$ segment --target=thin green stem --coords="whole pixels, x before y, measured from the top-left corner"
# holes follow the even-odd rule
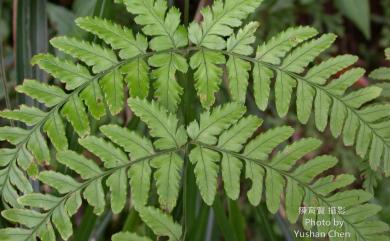
[[[1,38],[0,40],[0,63],[1,71],[0,69],[1,74],[1,78],[3,87],[4,95],[5,100],[7,109],[11,110],[12,108],[10,100],[8,88],[4,62],[3,46],[3,42]],[[10,121],[11,126],[14,126],[14,122],[15,121],[11,120]]]
[[[188,26],[189,22],[189,2],[191,1],[187,0],[184,0],[184,22],[185,26]]]

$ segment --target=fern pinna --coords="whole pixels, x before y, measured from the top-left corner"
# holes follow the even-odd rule
[[[15,89],[48,106],[46,111],[33,107],[22,105],[16,110],[3,110],[0,116],[24,123],[28,128],[10,126],[0,127],[0,139],[7,141],[15,147],[0,149],[0,192],[6,209],[2,213],[4,218],[22,226],[0,229],[1,240],[56,240],[54,227],[66,241],[73,233],[70,217],[76,213],[84,198],[94,209],[96,215],[104,213],[106,204],[105,185],[109,188],[111,208],[114,213],[121,213],[127,201],[129,185],[131,192],[131,203],[147,226],[158,236],[166,236],[171,240],[185,240],[185,227],[168,215],[176,207],[182,185],[182,173],[185,165],[191,165],[201,197],[206,204],[212,205],[218,189],[218,178],[220,169],[224,190],[229,198],[235,200],[239,197],[241,173],[252,182],[246,194],[250,203],[255,206],[261,201],[263,193],[269,211],[274,213],[282,206],[289,221],[294,223],[299,219],[298,210],[301,206],[345,207],[345,212],[325,215],[305,214],[318,221],[341,220],[346,224],[338,229],[351,234],[348,240],[387,240],[388,225],[374,218],[380,207],[369,202],[372,195],[364,191],[344,189],[355,180],[350,174],[327,175],[322,174],[337,164],[336,158],[326,155],[316,157],[303,163],[299,161],[322,145],[319,140],[312,138],[302,139],[281,149],[280,144],[287,142],[295,131],[287,125],[258,133],[262,120],[247,113],[245,106],[249,82],[254,81],[251,90],[256,104],[261,111],[267,108],[272,85],[277,113],[282,117],[288,112],[294,89],[296,89],[296,113],[299,121],[306,125],[313,111],[316,128],[323,132],[328,124],[334,137],[342,136],[345,145],[354,145],[358,155],[369,160],[372,169],[381,169],[387,176],[390,172],[390,143],[388,114],[390,109],[388,104],[372,103],[381,94],[381,88],[374,86],[352,91],[346,90],[364,74],[363,69],[351,67],[358,58],[350,55],[337,56],[324,61],[317,65],[312,64],[316,57],[330,46],[335,39],[333,34],[319,35],[312,27],[292,27],[254,48],[253,44],[258,23],[250,22],[236,31],[247,16],[257,8],[261,0],[237,0],[216,1],[202,10],[203,22],[192,22],[187,28],[180,24],[180,11],[173,7],[169,8],[164,0],[122,0],[128,11],[135,15],[134,21],[142,27],[142,33],[134,34],[130,29],[96,17],[78,18],[75,23],[81,28],[99,37],[108,45],[98,44],[67,37],[58,37],[51,40],[52,46],[80,61],[64,60],[47,53],[34,56],[32,62],[64,84],[66,90],[34,80],[27,80]],[[193,71],[195,88],[201,104],[204,109],[196,120],[185,126],[176,114],[184,91],[177,79],[177,72],[188,73],[190,67]],[[91,118],[98,120],[107,115],[117,115],[126,105],[149,127],[146,135],[112,123],[101,125],[96,132],[91,127]],[[68,124],[79,137],[78,142],[82,148],[100,159],[103,165],[70,148],[66,132]],[[215,106],[215,96],[221,86],[224,73],[232,102]],[[41,170],[43,164],[50,165],[52,159],[78,174],[80,179],[56,171]],[[57,190],[50,194],[34,193],[28,175]],[[124,232],[113,235],[112,240],[151,240],[135,233]],[[154,181],[160,208],[150,207],[149,197]],[[315,227],[303,223],[303,229],[327,232],[332,227]],[[45,138],[45,133],[56,151],[51,152]],[[334,76],[347,68],[339,77]],[[127,86],[130,98],[124,91]]]

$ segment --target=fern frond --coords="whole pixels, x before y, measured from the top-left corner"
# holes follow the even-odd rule
[[[39,64],[44,69],[66,82],[68,90],[74,90],[70,93],[66,94],[58,88],[39,83],[33,80],[26,80],[23,85],[17,87],[18,91],[25,93],[52,108],[48,111],[44,112],[32,107],[23,106],[18,110],[10,111],[9,109],[3,112],[2,117],[18,120],[31,126],[31,129],[25,130],[18,128],[4,127],[0,129],[0,139],[8,141],[15,146],[15,153],[11,159],[7,159],[7,163],[0,172],[2,180],[0,191],[2,197],[4,201],[12,206],[20,206],[16,201],[19,195],[18,192],[25,193],[32,188],[28,181],[21,185],[20,182],[15,181],[16,176],[21,181],[27,180],[23,172],[36,164],[32,163],[34,159],[41,163],[44,161],[49,162],[50,158],[49,149],[41,131],[42,130],[46,132],[54,147],[58,150],[63,150],[67,149],[68,145],[62,116],[68,119],[78,134],[83,135],[89,132],[89,121],[87,115],[84,110],[84,105],[78,95],[81,92],[80,96],[84,96],[94,79],[98,79],[101,76],[92,77],[84,67],[60,60],[50,55],[39,55],[34,58],[33,62]],[[95,99],[93,105],[97,104]]]
[[[257,134],[262,121],[254,116],[244,117],[248,83],[252,72],[255,102],[262,111],[268,106],[271,81],[275,81],[276,112],[281,116],[287,115],[293,94],[296,87],[296,108],[298,120],[306,125],[313,111],[316,128],[323,132],[328,125],[334,138],[342,135],[345,145],[354,145],[359,155],[370,160],[370,166],[390,174],[390,122],[387,117],[390,109],[388,104],[369,104],[379,97],[381,89],[375,86],[349,91],[350,87],[365,73],[361,68],[349,68],[357,59],[349,55],[335,57],[313,66],[312,62],[336,39],[332,33],[316,37],[318,31],[309,27],[291,28],[262,44],[253,53],[254,33],[259,24],[252,22],[234,32],[246,16],[255,9],[261,0],[215,1],[213,6],[202,9],[203,23],[191,23],[188,36],[186,28],[180,24],[180,12],[175,8],[168,8],[165,0],[123,0],[129,12],[135,14],[135,21],[142,26],[142,30],[151,40],[126,28],[100,18],[79,18],[76,24],[102,39],[108,46],[65,37],[58,37],[51,41],[53,46],[84,63],[87,67],[46,54],[34,56],[32,62],[65,84],[66,91],[32,80],[26,80],[17,90],[45,104],[49,109],[45,111],[22,105],[17,110],[5,110],[0,113],[2,117],[22,122],[31,128],[27,130],[16,127],[0,127],[0,140],[6,140],[15,147],[0,149],[0,193],[6,208],[2,213],[7,220],[20,224],[21,227],[0,229],[0,240],[56,240],[56,230],[64,240],[73,234],[70,217],[76,213],[84,198],[94,209],[95,214],[103,214],[106,205],[105,190],[109,190],[111,209],[117,214],[125,207],[130,183],[131,203],[139,213],[141,218],[157,236],[165,236],[170,240],[182,240],[182,228],[160,209],[171,212],[175,208],[180,191],[183,163],[188,160],[193,164],[196,182],[205,204],[212,205],[218,190],[219,168],[225,192],[232,199],[238,199],[240,192],[240,177],[244,167],[245,176],[252,184],[247,194],[250,203],[258,206],[264,191],[265,201],[270,212],[275,213],[282,204],[291,223],[298,221],[298,208],[302,206],[345,207],[347,212],[319,216],[305,214],[316,220],[343,220],[345,225],[339,231],[351,232],[351,240],[382,240],[389,229],[387,225],[374,219],[379,207],[368,202],[372,197],[362,190],[345,190],[354,181],[351,175],[325,176],[321,174],[337,164],[335,157],[324,155],[305,161],[321,142],[312,138],[302,139],[283,148],[279,146],[293,135],[293,129],[285,126]],[[195,88],[205,111],[185,128],[175,114],[183,91],[176,78],[177,72],[188,73],[187,54],[190,67],[194,70]],[[148,131],[144,137],[125,128],[110,124],[98,128],[104,137],[90,136],[89,114],[97,120],[106,114],[106,106],[112,114],[118,114],[125,105],[125,82],[128,86],[131,98],[127,101],[134,115],[147,125]],[[42,171],[38,176],[38,180],[57,190],[58,196],[31,193],[32,187],[24,172],[38,171],[37,164],[51,161],[49,147],[44,136],[45,132],[55,149],[58,162],[76,173],[77,178],[52,171]],[[80,137],[79,144],[102,161],[102,166],[80,154],[69,150],[63,117]],[[211,109],[224,76],[227,80],[233,102]],[[147,207],[152,177],[155,182],[160,208]],[[121,233],[113,236],[113,240],[129,239],[148,240],[135,234]],[[146,101],[149,94],[149,73],[154,82],[154,95],[158,101]],[[371,75],[384,80],[385,72],[381,69]],[[327,231],[330,227],[319,227],[319,231]],[[196,46],[188,46],[188,38]],[[305,229],[315,228],[303,223]]]
[[[315,179],[321,173],[336,165],[337,161],[333,156],[320,156],[306,162],[295,168],[297,162],[309,153],[318,148],[321,142],[313,138],[303,139],[284,148],[268,161],[268,156],[275,147],[290,137],[294,133],[290,127],[279,127],[261,134],[249,142],[246,147],[239,145],[231,145],[221,146],[204,143],[198,140],[192,140],[191,144],[195,145],[189,155],[190,159],[195,165],[195,173],[200,191],[205,202],[211,205],[215,194],[217,178],[219,169],[218,164],[222,157],[239,173],[241,162],[245,162],[246,168],[246,176],[252,180],[252,187],[247,194],[251,203],[257,205],[261,198],[263,190],[263,180],[265,188],[265,198],[269,211],[275,213],[279,208],[282,200],[280,194],[285,193],[284,205],[288,218],[292,223],[298,220],[298,210],[302,205],[309,206],[320,206],[326,208],[337,207],[341,206],[346,208],[345,213],[335,213],[330,216],[336,219],[344,221],[346,226],[341,231],[351,232],[352,240],[370,240],[373,236],[384,237],[382,233],[389,231],[388,226],[378,230],[373,234],[367,230],[363,231],[359,228],[370,223],[372,219],[366,219],[375,215],[381,207],[365,203],[372,197],[366,192],[359,190],[332,193],[337,189],[345,187],[353,181],[353,177],[348,175],[341,175],[335,179],[332,175]],[[226,142],[226,137],[237,131],[236,129],[241,126],[241,122],[224,131],[219,138]],[[224,184],[230,188],[231,179],[225,178],[227,176],[222,174]],[[323,216],[319,215],[312,218],[322,220]],[[252,131],[256,130],[258,125],[254,125]],[[360,210],[361,214],[357,215],[356,210]],[[248,132],[242,132],[250,134],[248,127]],[[243,137],[242,142],[247,139]]]
[[[57,160],[80,175],[82,179],[80,182],[67,175],[52,171],[44,171],[39,174],[39,180],[44,183],[56,189],[63,196],[55,197],[57,196],[39,194],[33,193],[25,195],[17,200],[21,205],[33,208],[39,208],[43,211],[34,211],[23,208],[16,208],[3,211],[2,215],[9,220],[13,222],[17,222],[23,225],[23,229],[16,228],[0,230],[0,237],[4,240],[29,240],[38,237],[45,241],[53,239],[47,239],[47,235],[55,238],[53,225],[57,230],[65,241],[73,234],[70,217],[75,214],[81,204],[81,196],[94,208],[94,212],[99,215],[105,210],[105,195],[103,187],[103,179],[107,178],[106,185],[111,189],[111,206],[114,212],[119,212],[124,206],[127,197],[125,184],[128,178],[126,172],[129,168],[155,158],[177,151],[179,149],[155,153],[146,155],[130,161],[122,151],[103,140],[94,136],[89,136],[83,139],[80,139],[80,143],[104,161],[105,169],[101,168],[93,161],[73,151],[62,151],[57,154]],[[149,225],[158,235],[164,235],[174,238],[181,236],[181,227],[177,228],[175,223],[171,222],[166,214],[160,214],[157,210],[150,208],[146,208],[140,205],[137,209],[147,225]],[[169,233],[166,229],[161,228],[157,223],[164,220],[165,225],[171,225]],[[15,234],[21,234],[16,237]],[[154,220],[158,220],[156,224]]]
[[[263,110],[267,107],[270,93],[270,83],[274,78],[275,84],[275,95],[276,109],[280,117],[285,116],[288,112],[292,96],[296,87],[296,108],[298,120],[306,125],[313,111],[317,130],[324,131],[328,124],[328,118],[331,132],[334,137],[339,137],[342,133],[344,145],[355,145],[356,152],[363,158],[370,159],[370,167],[375,170],[381,167],[387,176],[390,172],[390,161],[389,157],[390,149],[389,137],[386,133],[388,121],[379,116],[372,121],[362,110],[373,107],[370,103],[379,97],[381,90],[376,87],[370,87],[351,92],[347,91],[365,72],[359,68],[351,68],[337,78],[333,77],[354,63],[358,59],[354,56],[345,55],[332,58],[312,67],[306,71],[306,67],[323,51],[328,48],[335,38],[332,34],[323,35],[306,42],[317,33],[314,29],[305,27],[290,28],[259,47],[255,58],[235,53],[231,51],[214,51],[218,53],[224,53],[230,58],[234,56],[243,61],[252,62],[254,66],[252,72],[255,101],[259,108]],[[247,71],[247,67],[237,65],[241,72]]]

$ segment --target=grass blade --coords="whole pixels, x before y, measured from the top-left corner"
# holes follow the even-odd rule
[[[236,233],[233,231],[235,230],[232,225],[228,220],[229,220],[226,215],[221,201],[217,196],[216,198],[213,205],[213,209],[215,213],[216,222],[222,234],[226,241],[237,241],[238,239]]]

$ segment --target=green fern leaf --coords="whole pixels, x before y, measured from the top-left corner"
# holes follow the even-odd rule
[[[99,179],[92,181],[86,188],[83,194],[84,198],[87,200],[90,205],[94,207],[94,208],[93,212],[97,215],[101,215],[104,211],[105,207],[105,197],[103,188],[102,184],[102,180],[100,177]]]
[[[25,146],[22,146],[16,154],[17,154],[16,160],[18,165],[23,169],[26,170],[33,165],[33,157],[31,153],[29,152]]]
[[[362,77],[365,71],[363,69],[359,68],[355,68],[346,72],[338,78],[332,81],[326,86],[326,90],[327,90],[333,94],[338,95],[343,95],[348,87],[349,87],[354,83],[361,77]]]
[[[113,142],[122,147],[125,151],[130,153],[130,156],[134,159],[138,159],[150,155],[154,154],[153,146],[150,140],[144,137],[142,137],[136,133],[126,128],[120,127],[116,125],[105,125],[100,127],[100,131],[106,136]],[[103,148],[103,146],[99,146],[98,148]]]
[[[240,151],[247,140],[252,136],[254,131],[262,124],[262,120],[254,116],[249,116],[244,118],[243,118],[234,125],[228,130],[224,131],[219,137],[217,146],[221,148],[227,148],[236,152]]]
[[[156,91],[155,95],[158,99],[161,104],[171,112],[173,112],[176,110],[180,100],[180,95],[184,92],[181,86],[177,83],[175,75],[177,70],[181,72],[186,73],[188,68],[186,61],[183,57],[177,54],[174,53],[162,54],[155,55],[149,58],[149,65],[157,68],[152,71],[152,77],[156,79],[155,86]]]
[[[200,147],[196,147],[190,152],[189,157],[190,161],[195,165],[194,171],[196,178],[196,182],[200,190],[201,195],[206,204],[211,205],[213,204],[217,189],[217,179],[219,168],[217,164],[220,160],[220,157],[218,153],[214,151]]]
[[[0,112],[0,117],[1,117],[13,120],[17,120],[22,122],[29,126],[33,126],[39,123],[46,115],[44,112],[39,109],[35,107],[30,107],[25,105],[21,105],[18,110],[4,110]]]
[[[122,59],[135,57],[135,56],[146,53],[146,50],[148,46],[148,43],[146,39],[143,35],[139,34],[135,37],[130,29],[123,27],[108,20],[95,17],[84,17],[76,19],[76,24],[83,29],[92,33],[98,36],[102,39],[107,43],[111,45],[111,47],[115,49],[119,49],[119,55]]]
[[[144,161],[144,162],[134,164],[128,171],[128,174],[130,178],[130,183],[132,195],[132,201],[134,205],[134,207],[138,209],[140,207],[142,207],[146,205],[148,200],[150,188],[150,180],[152,173],[152,171],[150,165],[148,161]]]
[[[390,68],[388,67],[381,67],[376,69],[370,73],[370,78],[376,79],[379,80],[390,80]]]
[[[10,241],[21,241],[27,239],[29,235],[30,231],[30,230],[19,228],[6,228],[0,230],[0,236],[1,240]]]
[[[65,202],[66,209],[68,214],[70,215],[74,215],[80,207],[82,203],[81,195],[80,191],[75,191],[69,195],[69,197]]]
[[[47,134],[55,148],[58,150],[64,150],[68,149],[68,142],[66,137],[65,128],[63,121],[61,117],[58,112],[54,112],[54,114],[48,118],[48,119],[44,125],[44,130]]]
[[[107,178],[106,184],[110,187],[111,195],[111,203],[112,209],[114,213],[120,213],[124,207],[126,203],[127,195],[127,179],[126,170],[124,169],[120,169]]]
[[[310,79],[311,82],[321,84],[325,84],[328,79],[339,71],[348,67],[356,62],[358,58],[356,56],[350,55],[339,55],[341,56],[334,57],[322,62],[321,63],[310,68],[305,76],[306,79]]]
[[[232,96],[233,100],[241,102],[245,102],[246,92],[248,84],[249,75],[248,71],[252,68],[251,67],[250,63],[235,56],[231,55],[228,60],[226,64],[228,74],[229,82],[229,86]],[[259,24],[255,22],[251,22],[245,26],[237,32],[237,35],[232,34],[227,41],[227,50],[229,53],[240,54],[244,56],[251,55],[253,51],[251,45],[255,40],[254,34]]]
[[[298,178],[302,181],[309,183],[317,176],[319,175],[326,170],[336,165],[338,161],[337,160],[337,159],[331,156],[323,155],[325,156],[320,156],[313,159],[299,166],[294,170],[293,175],[293,176]]]
[[[58,87],[45,84],[39,82],[35,80],[24,80],[23,85],[17,86],[16,89],[19,93],[23,93],[35,99],[44,104],[48,107],[51,107],[56,105],[62,102],[66,99],[67,95]]]
[[[119,165],[128,163],[128,158],[125,153],[123,153],[120,149],[116,147],[110,142],[108,142],[100,138],[93,136],[88,136],[82,139],[79,139],[79,143],[85,148],[92,153],[98,157],[104,162],[104,166],[107,168],[112,168]],[[102,132],[105,133],[107,132]]]
[[[37,161],[41,163],[45,161],[49,161],[50,160],[50,156],[49,149],[46,142],[44,138],[39,130],[35,130],[31,135],[27,143],[27,147],[30,152],[31,150],[31,152]]]
[[[117,233],[112,236],[112,241],[126,241],[130,240],[135,241],[150,241],[152,240],[146,237],[142,237],[134,233],[126,232],[119,232],[121,233]]]
[[[10,221],[19,223],[25,226],[30,228],[36,226],[40,222],[44,215],[38,212],[33,210],[19,209],[8,209],[10,210],[5,210],[1,212],[2,215]]]
[[[97,82],[91,82],[80,94],[80,99],[82,99],[93,117],[98,120],[103,116],[105,115],[105,105],[103,101],[103,96],[101,88]]]
[[[270,93],[270,88],[271,80],[274,76],[272,70],[259,64],[260,63],[254,63],[253,72],[252,70],[253,80],[253,91],[255,98],[256,104],[261,110],[265,110],[267,108],[269,95]]]
[[[16,153],[16,150],[14,149],[2,148],[4,149],[0,149],[0,166],[5,166],[9,164],[13,158]]]
[[[55,227],[56,227],[60,234],[63,239],[66,240],[71,236],[73,232],[71,220],[70,219],[66,213],[65,207],[64,206],[62,202],[59,207],[55,208],[53,212],[52,217],[51,219]]]
[[[267,157],[275,147],[285,141],[290,137],[291,137],[294,131],[291,127],[286,126],[282,126],[274,129],[269,130],[266,132],[260,135],[248,143],[245,148],[243,154],[248,157],[251,158],[266,159]]]
[[[344,96],[343,96],[342,100],[348,105],[354,108],[360,108],[362,105],[367,103],[375,99],[380,96],[382,89],[378,87],[374,86],[370,86],[372,87],[366,87],[350,93]]]
[[[309,138],[307,139],[303,139],[293,144],[286,147],[283,151],[278,153],[272,160],[269,164],[274,168],[285,171],[291,169],[292,165],[293,165],[306,154],[313,151],[318,148],[321,144],[321,141],[318,140],[313,138]]]
[[[259,46],[256,52],[256,59],[259,60],[276,65],[281,63],[281,58],[285,56],[292,48],[296,46],[300,43],[314,36],[318,33],[316,29],[309,27],[296,27],[294,28],[290,28],[283,32],[272,38],[268,41]]]
[[[79,183],[69,176],[57,172],[51,171],[44,171],[39,174],[38,179],[44,183],[45,183],[53,187],[58,190],[59,193],[64,194],[72,191],[76,189],[80,186],[80,183]]]
[[[30,193],[22,196],[23,197],[18,198],[18,202],[23,205],[25,206],[36,207],[41,208],[45,210],[49,210],[55,207],[58,202],[61,198],[48,194],[34,193]]]
[[[49,73],[54,77],[58,79],[62,82],[66,84],[66,90],[72,90],[88,82],[92,77],[89,72],[88,69],[81,65],[77,64],[73,64],[72,62],[65,60],[61,60],[49,54],[38,54],[33,57],[31,62],[38,65],[42,69]]]
[[[57,153],[57,160],[61,163],[65,165],[76,172],[84,179],[88,179],[93,177],[100,173],[101,173],[101,171],[97,164],[81,155],[69,150],[65,150],[67,151],[62,151]]]
[[[85,111],[85,108],[83,104],[80,99],[76,96],[72,96],[68,102],[63,106],[62,111],[61,111],[63,116],[70,122],[75,130],[80,136],[84,136],[88,134],[89,134],[90,130],[88,117]]]
[[[195,87],[203,107],[208,108],[214,103],[215,99],[215,94],[219,88],[221,82],[221,78],[223,73],[222,69],[217,65],[225,63],[225,59],[223,55],[219,53],[206,50],[202,49],[194,54],[190,59],[190,64],[191,68],[195,70],[194,75],[195,81],[196,79]]]
[[[223,49],[226,45],[223,36],[228,36],[233,33],[233,27],[237,27],[241,25],[243,19],[245,18],[259,6],[262,0],[242,0],[238,1],[229,0],[225,1],[217,1],[210,7],[203,8],[201,12],[203,17],[202,23],[200,24],[194,22],[189,25],[189,38],[194,44],[213,49]]]
[[[118,114],[123,108],[125,100],[124,94],[124,90],[123,77],[119,70],[115,70],[110,72],[102,78],[99,82],[105,96],[105,99],[108,105],[109,109],[113,115]]]
[[[271,213],[276,213],[280,206],[281,197],[280,194],[281,192],[282,194],[285,183],[285,179],[277,172],[270,168],[265,168],[266,171],[265,184],[266,202],[268,209]]]
[[[275,95],[276,109],[279,116],[282,117],[286,116],[287,113],[290,105],[291,97],[293,89],[296,85],[296,80],[287,74],[281,71],[277,71],[276,73],[275,90]]]
[[[129,89],[130,96],[135,97],[144,98],[148,96],[149,90],[149,67],[147,63],[141,58],[139,57],[134,60],[122,66],[120,70],[121,70],[122,74],[126,74],[125,79],[128,85]]]
[[[145,207],[139,210],[139,214],[141,218],[145,223],[145,224],[149,226],[156,235],[161,236],[167,236],[169,241],[179,241],[181,237],[182,233],[182,229],[180,225],[174,222],[172,218],[158,209],[151,207]]]
[[[283,69],[286,71],[290,71],[296,73],[302,73],[307,65],[316,57],[333,43],[336,38],[335,34],[323,34],[320,38],[312,40],[303,44],[303,45],[297,48],[292,52],[288,55],[286,57],[283,61],[281,67]]]
[[[107,49],[95,44],[75,39],[76,38],[61,37],[57,37],[50,40],[50,43],[56,48],[70,55],[83,61],[89,66],[91,66],[94,73],[98,73],[108,69],[113,65],[117,63],[117,58],[115,54],[112,50]]]
[[[0,127],[0,140],[5,140],[11,143],[12,144],[16,145],[20,143],[25,140],[29,133],[29,131],[23,129],[18,127],[14,127],[4,126],[5,127]]]
[[[8,171],[9,173],[9,179],[10,183],[14,185],[16,188],[24,193],[29,193],[33,191],[32,187],[28,179],[15,163],[11,164]]]
[[[156,180],[157,192],[159,196],[159,201],[161,208],[168,211],[168,212],[172,211],[176,204],[179,193],[181,175],[180,175],[183,165],[183,160],[178,154],[174,153],[168,153],[170,154],[162,155],[152,159],[150,163],[152,167],[157,169],[154,173],[154,179]]]
[[[56,238],[55,233],[53,227],[50,223],[45,223],[47,224],[38,231],[38,235],[42,241],[55,241]]]
[[[245,103],[247,87],[248,85],[249,74],[248,72],[251,68],[251,64],[246,61],[240,59],[233,56],[234,57],[229,57],[229,58],[226,64],[227,69],[228,73],[229,82],[229,86],[233,100],[238,102]]]

